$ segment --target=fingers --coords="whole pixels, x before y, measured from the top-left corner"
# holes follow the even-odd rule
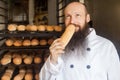
[[[63,53],[64,53],[64,46],[60,39],[61,38],[57,39],[56,39],[51,45],[49,49],[50,49],[51,58],[53,62],[56,62],[59,56]]]
[[[51,45],[49,49],[51,50],[49,51],[55,51],[64,50],[64,46],[62,42],[60,41],[60,37],[59,39],[56,39]]]

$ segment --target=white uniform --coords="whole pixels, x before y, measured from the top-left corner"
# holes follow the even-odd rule
[[[81,56],[79,55],[75,55],[78,54],[80,51],[81,53],[80,48],[76,49],[72,49],[70,52],[74,54],[70,54],[67,58],[66,55],[61,56],[58,60],[58,64],[56,65],[54,65],[51,63],[49,57],[48,59],[42,68],[40,72],[40,80],[120,80],[120,63],[118,54],[113,44],[108,40],[104,38],[97,35],[96,34],[95,30],[92,27],[91,32],[86,38],[86,39],[88,42],[84,49],[85,54]]]

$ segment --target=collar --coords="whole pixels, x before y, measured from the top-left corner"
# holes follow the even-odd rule
[[[96,32],[94,28],[89,28],[90,33],[87,35],[86,40],[90,41],[96,38],[97,34],[96,36]]]

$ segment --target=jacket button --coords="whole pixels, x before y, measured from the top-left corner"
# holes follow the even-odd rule
[[[71,63],[70,68],[74,68],[74,65],[72,64]]]
[[[73,51],[74,51],[74,48],[70,49]]]
[[[92,67],[89,65],[87,65],[86,68],[89,69]]]
[[[90,51],[92,49],[88,48],[87,47],[87,51]]]

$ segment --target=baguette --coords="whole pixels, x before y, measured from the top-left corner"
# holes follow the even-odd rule
[[[75,31],[75,26],[74,25],[71,25],[67,26],[67,27],[61,37],[60,37],[62,42],[64,43],[64,47],[66,47],[66,46],[69,42],[73,35]]]

